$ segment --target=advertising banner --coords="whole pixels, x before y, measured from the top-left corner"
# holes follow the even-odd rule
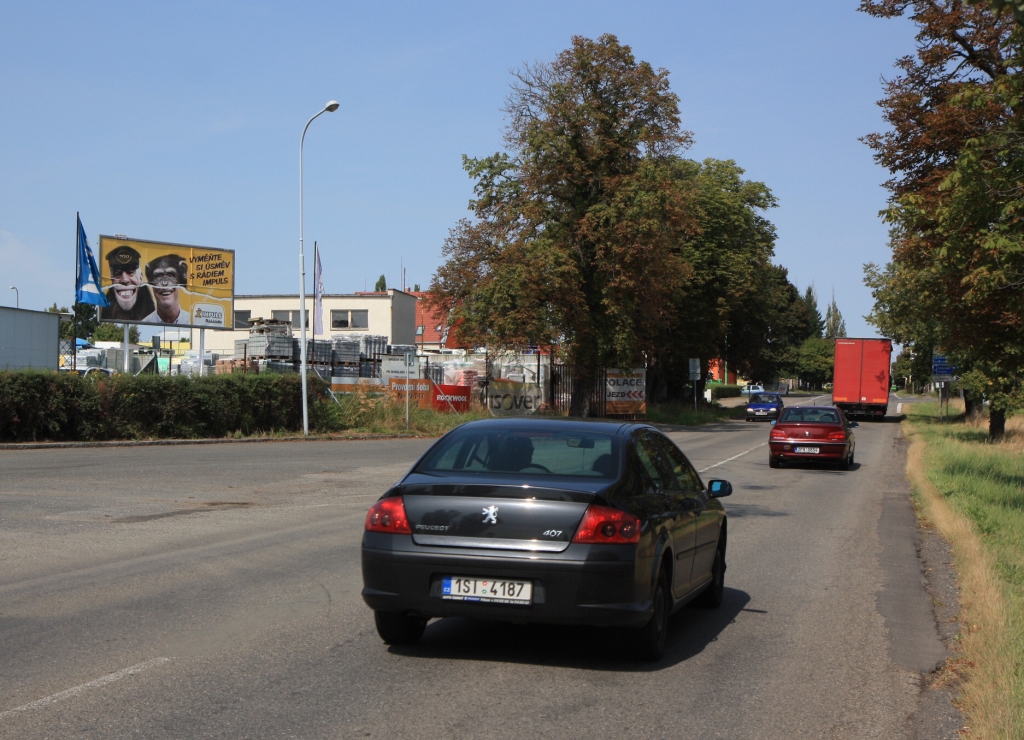
[[[432,398],[433,408],[439,411],[465,413],[469,411],[472,388],[465,386],[434,384]]]
[[[491,414],[497,416],[513,416],[534,414],[538,412],[543,402],[543,390],[540,384],[534,383],[523,383],[500,379],[490,380],[486,389],[486,405]]]
[[[645,384],[645,368],[631,370],[613,369],[608,369],[606,375],[606,398],[605,413],[611,415],[646,415]]]
[[[469,409],[472,389],[467,386],[441,385],[433,383],[430,379],[414,379],[408,380],[409,396],[410,404],[426,409],[433,409],[444,412],[451,412],[466,413]],[[391,378],[388,382],[389,391],[397,400],[404,402],[407,384],[405,378]]]
[[[100,235],[99,240],[101,287],[110,304],[110,308],[100,308],[100,321],[205,328],[233,328],[235,251],[106,236]]]

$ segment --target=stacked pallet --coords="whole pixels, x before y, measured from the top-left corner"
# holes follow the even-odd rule
[[[354,364],[358,365],[361,358],[360,346],[357,340],[344,338],[343,335],[335,335],[332,339],[333,357],[333,361],[335,365]]]
[[[293,349],[292,339],[289,335],[265,333],[250,335],[247,345],[247,356],[260,359],[271,359],[292,361]]]
[[[314,364],[325,364],[329,365],[332,363],[333,347],[331,340],[307,339],[306,350],[306,355],[307,363]],[[292,338],[291,343],[292,351],[291,356],[293,361],[301,361],[301,339],[297,338]]]

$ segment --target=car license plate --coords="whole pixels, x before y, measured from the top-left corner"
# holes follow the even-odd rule
[[[797,453],[802,453],[815,454],[819,453],[819,447],[810,447],[798,446],[793,449]]]
[[[767,415],[768,412],[765,410],[755,410],[755,415]]]
[[[532,582],[528,581],[497,579],[487,579],[460,577],[442,577],[442,598],[446,600],[455,600],[521,604],[530,604],[532,600]]]

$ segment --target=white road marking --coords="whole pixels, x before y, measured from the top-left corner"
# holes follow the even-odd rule
[[[898,415],[902,413],[902,408],[903,404],[902,403],[898,403],[896,409],[896,414]]]
[[[23,712],[67,699],[75,696],[89,689],[102,686],[141,672],[147,669],[170,661],[170,658],[160,657],[118,671],[80,685],[37,700],[16,708],[0,712],[0,719],[11,717]]]
[[[763,443],[742,452],[727,459],[706,467],[698,471],[698,473],[702,473],[706,471],[719,466],[743,456],[759,448],[766,446],[768,442]]]

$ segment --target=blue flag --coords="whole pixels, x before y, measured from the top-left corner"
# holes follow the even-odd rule
[[[99,272],[95,258],[89,244],[80,218],[77,218],[77,242],[78,240],[76,275],[76,302],[104,307],[109,307],[109,302],[101,290],[99,282]]]

